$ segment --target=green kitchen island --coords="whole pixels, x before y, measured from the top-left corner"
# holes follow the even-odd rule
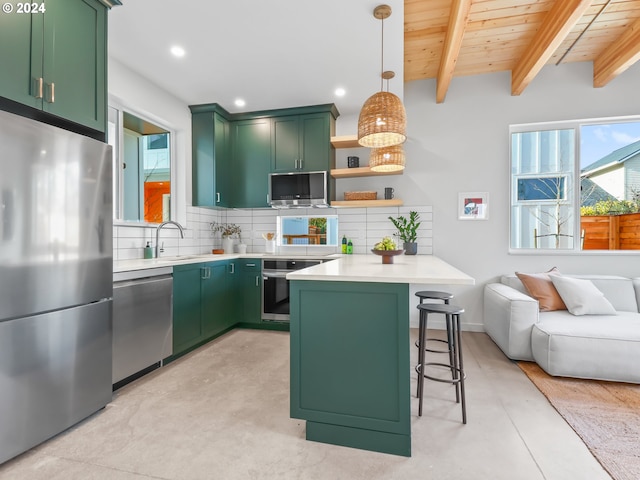
[[[291,317],[290,330],[290,417],[306,420],[306,439],[315,441],[411,457],[411,419],[409,314],[410,310],[410,285],[474,285],[474,279],[433,255],[397,256],[393,264],[384,265],[378,255],[342,255],[336,260],[287,274],[290,284]]]

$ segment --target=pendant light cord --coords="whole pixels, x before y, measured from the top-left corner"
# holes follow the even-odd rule
[[[384,71],[384,18],[381,18],[381,75],[380,73],[381,79],[381,86],[380,90],[383,91],[384,86],[383,81],[383,77],[382,75]]]

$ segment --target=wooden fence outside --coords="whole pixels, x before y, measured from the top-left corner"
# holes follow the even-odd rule
[[[581,228],[584,232],[583,250],[640,250],[640,213],[629,214],[606,216],[581,216]]]

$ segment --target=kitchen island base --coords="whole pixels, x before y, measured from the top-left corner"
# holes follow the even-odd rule
[[[306,438],[307,440],[360,449],[409,457],[411,456],[411,439],[410,435],[401,435],[385,432],[375,431],[337,425],[332,425],[308,421],[306,422]]]
[[[294,281],[290,281],[291,318],[291,417],[307,420],[307,439],[327,443],[405,456],[411,456],[410,394],[409,285],[405,283],[344,282],[336,281]]]

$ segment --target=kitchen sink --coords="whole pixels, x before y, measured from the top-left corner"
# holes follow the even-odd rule
[[[177,255],[179,256],[163,257],[162,257],[155,259],[155,263],[173,263],[185,260],[198,259],[202,257],[202,255]]]

